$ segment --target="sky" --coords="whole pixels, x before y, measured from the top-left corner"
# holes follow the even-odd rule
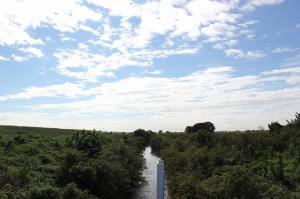
[[[287,119],[291,119],[300,108],[300,0],[101,0],[0,0],[0,125],[40,126],[47,127],[90,129],[110,131],[130,131],[140,128],[156,130],[183,131],[186,126],[199,122],[212,121],[218,130],[240,130],[264,128],[272,121],[278,121],[284,124]]]

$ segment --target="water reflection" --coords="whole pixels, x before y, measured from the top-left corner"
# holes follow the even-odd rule
[[[160,158],[156,156],[151,153],[151,148],[149,147],[148,146],[145,150],[143,155],[145,159],[146,168],[143,172],[143,176],[144,176],[146,182],[141,185],[137,191],[135,196],[133,197],[136,199],[156,199],[156,178],[157,172],[156,170],[157,164],[160,159]]]

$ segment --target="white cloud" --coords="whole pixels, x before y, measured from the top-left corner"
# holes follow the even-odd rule
[[[40,49],[32,47],[29,47],[25,48],[21,48],[17,49],[25,53],[28,53],[38,58],[40,58],[44,56],[44,54]]]
[[[154,75],[158,75],[162,74],[162,71],[161,70],[157,70],[151,71],[145,70],[144,73]]]
[[[157,35],[166,35],[169,31],[171,35],[180,37],[184,35],[189,37],[191,39],[197,39],[200,35],[200,29],[204,28],[212,23],[213,25],[202,31],[207,35],[219,35],[221,31],[226,30],[226,24],[229,25],[237,20],[240,16],[230,12],[237,7],[236,1],[228,0],[220,2],[208,0],[197,1],[197,0],[187,2],[185,1],[151,1],[141,4],[136,4],[132,1],[125,1],[115,3],[98,0],[89,0],[89,2],[101,7],[103,7],[109,10],[109,14],[115,16],[120,16],[124,30],[130,30],[125,34],[121,34],[120,43],[124,38],[126,42],[133,40],[129,44],[130,47],[143,48],[150,44],[152,39]],[[132,26],[128,21],[132,17],[137,17],[141,22],[131,30]],[[103,30],[108,29],[107,33],[111,32],[112,27],[107,28],[107,22]]]
[[[224,51],[227,57],[233,57],[237,59],[247,58],[248,59],[258,59],[266,56],[263,52],[259,50],[251,51],[245,51],[238,49],[228,49],[224,50]]]
[[[19,62],[23,62],[28,61],[34,57],[40,58],[44,56],[44,54],[40,49],[32,47],[28,47],[26,48],[18,48],[18,50],[26,54],[22,56],[21,56],[13,54],[11,56],[14,61]]]
[[[237,43],[236,38],[239,34],[241,28],[239,25],[242,16],[236,12],[239,5],[236,0],[214,1],[210,0],[174,1],[148,1],[144,3],[135,3],[130,0],[126,0],[116,3],[99,0],[87,0],[91,3],[109,10],[109,16],[103,20],[102,35],[96,40],[90,40],[93,44],[97,44],[109,49],[113,49],[126,54],[130,53],[134,50],[146,49],[149,51],[157,51],[161,50],[166,46],[176,48],[182,47],[180,45],[187,45],[192,44],[200,47],[201,40],[212,42],[220,41],[221,36],[222,42],[226,45],[232,46],[231,41]],[[116,16],[121,17],[119,26],[115,27],[110,24],[110,16]],[[159,44],[152,45],[157,36],[164,36],[166,40]],[[136,19],[137,22],[132,22],[132,19]],[[250,26],[250,23],[246,26]]]
[[[279,47],[275,49],[271,52],[274,53],[283,53],[294,52],[298,50],[297,48],[293,48],[283,47]]]
[[[91,88],[86,88],[81,84],[72,84],[68,83],[43,87],[32,87],[14,95],[2,96],[0,100],[29,99],[36,97],[53,97],[62,96],[72,98],[76,97],[73,102],[53,104],[42,104],[29,106],[30,112],[52,110],[60,113],[53,118],[70,118],[63,122],[65,127],[73,120],[88,121],[92,118],[97,118],[99,113],[106,122],[101,124],[94,120],[85,127],[103,129],[104,123],[107,130],[133,130],[142,124],[156,130],[160,128],[170,128],[167,130],[181,130],[185,125],[203,120],[210,120],[216,123],[217,128],[224,130],[241,129],[255,129],[258,125],[265,125],[273,120],[284,121],[292,116],[296,110],[300,108],[298,101],[300,100],[300,89],[299,85],[300,75],[299,67],[274,69],[257,75],[247,76],[234,76],[234,68],[229,66],[219,66],[196,72],[189,75],[175,78],[151,77],[131,77],[115,82],[104,83]],[[115,122],[120,122],[117,129],[115,129],[111,118],[116,118]],[[82,96],[91,96],[86,100],[79,98]],[[110,120],[105,120],[105,116],[109,115]],[[138,115],[138,119],[131,116]],[[282,86],[286,84],[291,86]]]
[[[28,44],[32,45],[43,44],[42,40],[38,38],[34,38],[28,31],[30,29],[34,29],[38,27],[44,27],[49,25],[62,32],[73,32],[80,28],[80,24],[85,22],[88,20],[98,20],[101,18],[101,14],[94,11],[83,5],[81,1],[77,0],[66,0],[62,1],[58,0],[46,0],[42,1],[36,0],[28,0],[24,1],[14,0],[1,2],[0,11],[0,45]]]
[[[300,28],[300,23],[298,24],[295,25],[296,28]]]
[[[79,49],[83,50],[87,50],[88,48],[88,46],[87,45],[83,43],[79,43],[78,46]]]
[[[219,66],[196,72],[186,76],[175,78],[149,77],[131,77],[116,82],[104,83],[99,86],[88,89],[82,89],[82,92],[77,92],[84,96],[92,95],[96,96],[89,100],[80,100],[71,103],[51,104],[45,104],[35,105],[31,107],[33,111],[56,110],[64,110],[63,112],[66,116],[77,115],[88,115],[93,118],[95,114],[112,114],[122,118],[132,119],[130,115],[134,114],[138,114],[140,119],[136,122],[146,120],[154,126],[151,127],[160,126],[151,122],[155,121],[166,121],[176,124],[171,130],[176,130],[183,128],[184,124],[198,120],[201,115],[204,120],[211,120],[215,122],[220,129],[235,129],[256,128],[258,124],[264,125],[273,120],[280,120],[284,121],[286,115],[294,114],[295,110],[299,109],[300,92],[299,81],[300,76],[299,69],[295,68],[277,69],[256,75],[250,76],[237,76],[233,75],[234,69],[228,66]],[[282,80],[293,87],[287,87],[276,86],[276,82],[282,82]],[[270,87],[261,87],[262,84],[272,86]],[[241,122],[243,120],[249,120],[245,123]],[[139,128],[134,125],[130,128]],[[250,115],[256,115],[257,117],[250,117]],[[280,112],[284,113],[280,117]],[[230,121],[230,125],[225,124]]]
[[[261,73],[264,75],[273,75],[284,74],[288,73],[293,74],[299,73],[300,75],[300,67],[292,67],[288,68],[284,68],[276,69],[269,71]]]
[[[100,34],[100,32],[86,25],[80,25],[80,29],[84,31],[89,32],[97,36],[101,35]]]
[[[73,98],[78,96],[82,90],[83,86],[82,84],[78,84],[68,83],[67,81],[67,83],[42,87],[31,87],[27,88],[23,91],[15,94],[4,96],[0,96],[0,101],[4,101],[20,99],[30,99],[38,97],[53,97],[62,96],[69,97],[73,97]]]
[[[60,39],[62,39],[60,40],[64,42],[67,41],[76,41],[76,39],[69,37],[62,36]]]
[[[139,14],[140,12],[140,8],[138,8],[138,6],[134,4],[134,2],[130,0],[121,0],[123,1],[116,0],[112,0],[108,1],[104,0],[87,0],[88,2],[107,9],[110,11],[110,15],[118,16],[131,17]]]
[[[0,61],[8,61],[10,59],[1,55],[0,56]]]
[[[11,56],[14,61],[19,62],[24,62],[29,60],[30,58],[26,56],[18,56],[14,54],[11,55]]]
[[[61,50],[53,55],[59,59],[59,65],[57,66],[57,70],[60,74],[75,78],[93,82],[97,82],[98,78],[103,76],[114,77],[113,72],[123,67],[128,66],[138,66],[143,67],[152,65],[154,59],[163,58],[173,55],[195,54],[199,49],[197,48],[174,48],[176,49],[153,50],[144,50],[121,52],[116,52],[110,55],[98,54],[89,52],[85,49],[69,50]]]
[[[219,1],[209,0],[173,1],[169,0],[159,1],[148,1],[140,3],[130,0],[115,1],[95,0],[67,0],[63,1],[55,0],[46,0],[42,3],[37,0],[20,1],[12,0],[1,4],[0,13],[0,45],[32,45],[43,44],[42,38],[36,38],[31,34],[33,29],[50,27],[58,30],[61,41],[77,41],[68,34],[80,31],[85,31],[91,33],[87,41],[92,45],[91,49],[102,49],[97,53],[82,53],[75,49],[61,49],[55,53],[59,63],[57,67],[60,74],[84,80],[95,81],[102,76],[112,76],[114,71],[125,66],[147,66],[152,64],[157,52],[163,52],[163,56],[157,56],[160,58],[177,54],[195,54],[203,43],[212,43],[213,47],[219,49],[231,48],[239,42],[240,37],[248,37],[254,34],[249,28],[258,21],[245,21],[240,10],[240,4],[238,0],[225,0]],[[264,55],[259,51],[249,51],[244,53],[243,57],[252,58],[259,58]],[[251,5],[270,5],[275,3],[259,3],[252,1]],[[79,42],[79,50],[89,50],[83,44]],[[145,52],[145,58],[137,57],[141,50]],[[163,36],[163,42],[157,43],[157,36]],[[19,57],[15,57],[15,60],[24,61]],[[37,57],[43,55],[35,51]],[[72,58],[78,60],[80,64],[74,62]],[[87,64],[84,64],[83,59],[87,59]],[[96,25],[91,25],[90,21],[95,22]]]
[[[248,0],[246,4],[242,6],[242,10],[250,11],[255,9],[257,7],[271,5],[275,5],[283,3],[286,0]]]
[[[227,47],[231,47],[238,44],[238,40],[228,40],[228,41],[217,43],[213,45],[213,48],[221,50],[225,49]]]
[[[94,129],[95,123],[90,120],[87,120],[81,117],[82,118],[76,117],[76,118],[68,116],[57,114],[56,115],[44,113],[30,112],[1,112],[0,116],[1,124],[2,125],[8,125],[29,126],[48,127],[52,128],[55,127],[59,128],[80,129]],[[102,119],[101,121],[97,121],[98,125],[99,124],[105,125]]]

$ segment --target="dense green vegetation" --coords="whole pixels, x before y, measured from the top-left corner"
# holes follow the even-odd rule
[[[173,199],[254,199],[258,198],[271,199],[296,199],[300,198],[300,114],[296,114],[295,119],[287,121],[287,125],[282,125],[277,122],[269,123],[269,130],[238,132],[214,132],[215,128],[211,122],[198,123],[185,129],[185,133],[156,133],[139,129],[130,134],[118,133],[108,133],[92,131],[83,131],[42,128],[0,126],[0,199],[123,199],[130,198],[142,179],[143,162],[142,151],[150,143],[153,152],[162,158],[165,162],[166,171],[169,194]]]
[[[130,198],[132,194],[142,179],[141,174],[143,167],[143,163],[142,152],[146,142],[142,137],[124,134],[116,134],[82,131],[40,128],[1,126],[0,129],[0,199],[93,199],[100,198],[104,199],[121,198]]]
[[[215,132],[207,130],[194,128],[196,132],[191,132],[191,127],[188,128],[188,134],[178,133],[159,134],[152,137],[151,142],[152,150],[164,160],[166,169],[167,179],[167,184],[170,196],[174,199],[230,199],[234,198],[249,199],[263,198],[267,199],[274,198],[282,199],[295,198],[300,198],[300,114],[296,114],[296,118],[288,122],[286,126],[281,125],[277,122],[274,122],[269,125],[270,131],[223,132]]]

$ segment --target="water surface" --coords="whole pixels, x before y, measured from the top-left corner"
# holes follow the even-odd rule
[[[146,147],[146,149],[144,151],[143,155],[145,159],[146,168],[143,172],[143,175],[145,179],[145,181],[138,189],[135,196],[134,195],[134,199],[156,199],[156,186],[157,168],[157,164],[160,159],[160,158],[156,156],[151,153],[151,147]]]

